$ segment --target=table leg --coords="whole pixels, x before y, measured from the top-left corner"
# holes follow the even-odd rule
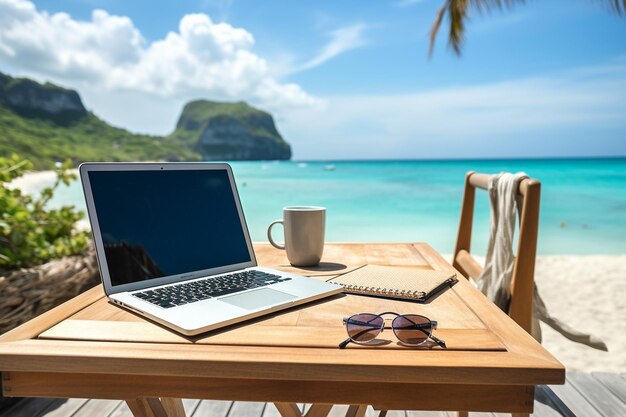
[[[138,398],[134,399],[126,400],[126,404],[127,404],[131,412],[134,417],[154,417],[154,413],[152,411],[150,406],[145,398]]]
[[[302,417],[302,413],[301,412],[295,403],[274,403],[275,405],[282,417]]]
[[[346,414],[346,417],[364,417],[367,410],[367,405],[350,405],[348,410]]]
[[[305,417],[327,417],[331,410],[333,406],[330,404],[312,404],[310,408],[304,416]]]
[[[166,412],[168,417],[186,417],[186,415],[183,404],[182,399],[178,398],[161,398],[161,402]]]
[[[465,411],[457,411],[457,417],[467,417],[469,416],[469,412]]]
[[[173,398],[161,398],[163,399],[149,397],[151,398],[140,398],[125,400],[130,410],[134,417],[185,417],[185,413],[181,399]]]
[[[327,417],[330,412],[332,408],[332,404],[312,404],[308,411],[303,415],[295,403],[274,403],[282,417]]]
[[[126,400],[126,404],[127,404],[131,412],[134,417],[155,417],[150,406],[145,398],[137,398],[135,399]]]

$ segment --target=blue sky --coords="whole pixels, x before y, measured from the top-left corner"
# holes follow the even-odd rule
[[[161,134],[171,131],[182,106],[189,99],[245,100],[272,112],[284,137],[292,144],[296,159],[522,157],[626,155],[626,18],[611,14],[601,2],[582,0],[529,1],[506,11],[472,15],[466,31],[467,38],[461,59],[448,50],[445,25],[441,30],[433,57],[428,59],[428,31],[442,0],[346,1],[293,2],[225,0],[182,1],[62,0],[50,1],[0,0],[0,71],[52,81],[78,89],[88,107],[109,122],[136,131]]]

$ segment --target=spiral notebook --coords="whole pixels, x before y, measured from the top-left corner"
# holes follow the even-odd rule
[[[331,279],[327,281],[338,284],[345,288],[344,292],[349,293],[396,299],[409,300],[422,303],[426,302],[454,284],[458,281],[454,272],[441,271],[426,269],[414,269],[398,267],[366,265],[360,268]]]

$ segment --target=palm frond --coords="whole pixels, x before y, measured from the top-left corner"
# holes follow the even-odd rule
[[[448,14],[450,22],[449,37],[448,43],[457,55],[461,55],[461,50],[464,39],[465,19],[466,19],[468,4],[469,4],[468,0],[457,0],[453,1],[450,1],[448,9]]]
[[[449,31],[448,43],[457,55],[461,54],[464,38],[465,22],[471,9],[478,12],[489,11],[495,9],[501,10],[512,7],[515,3],[524,3],[526,0],[445,0],[438,12],[436,18],[431,28],[430,37],[429,56],[432,56],[437,35],[446,15],[450,24]],[[608,4],[612,11],[621,16],[626,16],[626,0],[595,0],[596,2]]]
[[[619,15],[626,14],[626,0],[609,0],[609,4],[612,10],[618,14]]]
[[[445,0],[442,6],[438,11],[436,19],[431,28],[430,39],[429,56],[431,56],[434,49],[435,40],[444,18],[447,16],[450,23],[448,43],[459,56],[460,54],[464,33],[464,20],[466,15],[469,2],[475,0]]]
[[[440,27],[446,12],[448,6],[449,0],[446,0],[439,10],[436,18],[432,26],[430,33],[430,39],[429,56],[432,56],[433,51],[437,33],[438,33]]]

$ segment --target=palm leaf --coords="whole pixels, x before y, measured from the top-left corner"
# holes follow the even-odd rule
[[[446,0],[442,7],[439,10],[436,18],[431,29],[430,35],[430,39],[429,56],[432,56],[433,51],[436,37],[448,7],[449,0]]]
[[[448,9],[448,14],[450,22],[449,37],[449,44],[457,55],[461,55],[461,49],[464,39],[465,23],[468,7],[470,4],[469,0],[456,0],[450,2]]]
[[[460,56],[464,40],[465,26],[465,22],[468,17],[468,13],[472,10],[479,12],[490,11],[494,9],[500,10],[511,7],[516,3],[524,3],[526,0],[445,0],[438,12],[430,32],[430,39],[429,56],[432,56],[437,35],[446,15],[449,23],[448,45],[453,49],[456,54]],[[626,16],[626,0],[595,0],[598,2],[608,4],[612,11],[621,16],[622,15]]]
[[[626,0],[611,0],[609,1],[611,9],[614,11],[619,15],[621,15],[626,12]]]

